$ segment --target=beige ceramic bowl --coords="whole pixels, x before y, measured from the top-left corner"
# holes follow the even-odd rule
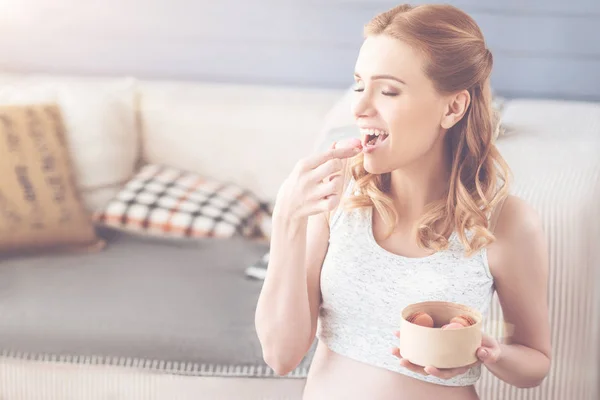
[[[413,303],[402,311],[400,329],[400,351],[402,356],[412,363],[421,366],[432,366],[438,368],[457,368],[477,362],[476,351],[481,345],[482,335],[481,325],[483,316],[477,311],[464,305],[445,302],[432,302]],[[468,315],[476,321],[473,325],[459,329],[449,330],[443,330],[437,327],[447,323],[452,318],[460,315]],[[431,328],[413,324],[405,319],[417,311],[427,312],[433,319],[435,328]]]

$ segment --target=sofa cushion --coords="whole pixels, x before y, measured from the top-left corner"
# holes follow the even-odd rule
[[[17,252],[66,247],[94,250],[103,248],[103,241],[97,237],[89,214],[82,204],[73,174],[70,145],[66,139],[62,115],[59,106],[50,105],[12,106],[0,106],[0,252]]]
[[[0,260],[0,346],[2,355],[33,359],[62,359],[73,362],[92,362],[125,365],[189,374],[256,376],[274,374],[263,361],[261,348],[254,327],[254,314],[262,282],[245,278],[243,271],[245,266],[264,252],[267,245],[238,238],[231,239],[167,240],[115,232],[105,236],[108,244],[104,252],[95,254],[36,256]],[[311,356],[307,356],[292,375],[305,376]]]
[[[194,173],[163,165],[149,164],[143,167],[122,189],[109,203],[106,208],[95,213],[94,220],[98,223],[109,227],[158,236],[181,237],[211,237],[228,238],[238,234],[248,237],[265,237],[259,231],[262,219],[271,219],[265,204],[251,192],[235,184],[217,181]]]
[[[55,103],[59,105],[64,117],[67,138],[71,148],[76,177],[84,202],[88,209],[93,210],[103,206],[108,199],[118,191],[118,187],[133,174],[139,154],[139,138],[136,117],[136,101],[135,80],[128,78],[96,78],[61,76],[41,74],[0,75],[0,105]]]

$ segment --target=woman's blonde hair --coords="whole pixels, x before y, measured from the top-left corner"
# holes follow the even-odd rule
[[[494,127],[496,123],[492,110],[489,78],[493,63],[492,53],[486,47],[482,33],[474,20],[458,8],[448,5],[423,5],[419,6],[401,5],[375,16],[364,28],[365,38],[374,35],[388,35],[408,44],[422,55],[425,61],[424,72],[431,79],[438,93],[451,93],[466,89],[470,94],[471,100],[464,117],[447,132],[447,140],[452,156],[451,176],[446,198],[429,204],[418,225],[417,240],[420,247],[438,251],[448,247],[447,237],[455,229],[469,256],[493,241],[494,237],[489,226],[489,218],[496,205],[508,195],[509,168],[494,144]],[[390,173],[376,175],[367,173],[363,166],[363,155],[359,154],[349,165],[350,173],[355,181],[355,195],[348,198],[345,208],[372,206],[379,212],[389,229],[388,234],[393,232],[398,215],[388,194],[390,186]],[[474,233],[469,240],[466,230]]]

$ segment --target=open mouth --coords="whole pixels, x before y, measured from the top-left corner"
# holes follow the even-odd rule
[[[385,131],[377,129],[362,129],[363,139],[363,146],[367,147],[371,147],[381,143],[385,141],[389,137],[389,133]]]

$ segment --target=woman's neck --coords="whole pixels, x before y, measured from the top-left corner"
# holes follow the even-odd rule
[[[405,227],[412,227],[423,214],[427,205],[434,201],[440,200],[446,195],[450,179],[451,165],[451,156],[444,146],[437,146],[434,149],[414,163],[391,172],[390,181],[390,193],[397,211],[399,219],[398,224]]]

